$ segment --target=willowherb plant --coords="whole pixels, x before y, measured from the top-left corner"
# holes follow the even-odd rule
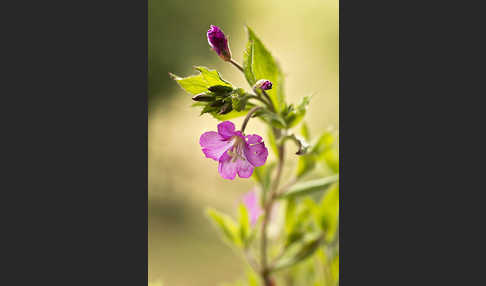
[[[338,170],[338,153],[333,134],[329,131],[312,140],[307,125],[302,122],[311,99],[307,95],[296,105],[286,103],[283,86],[283,74],[275,59],[252,30],[247,27],[248,43],[244,52],[243,66],[233,59],[227,38],[219,27],[211,25],[207,35],[208,43],[221,59],[232,64],[243,73],[252,91],[237,87],[222,78],[218,72],[201,66],[194,67],[201,73],[184,78],[170,74],[185,91],[193,95],[194,107],[201,107],[201,115],[208,113],[221,122],[217,126],[217,131],[207,131],[200,136],[199,142],[205,156],[218,162],[218,171],[222,178],[232,180],[237,176],[241,178],[253,177],[258,185],[243,197],[238,220],[213,209],[208,209],[207,213],[227,242],[245,258],[251,268],[247,273],[247,279],[230,285],[338,285],[339,250],[338,245],[338,211],[339,207]],[[246,126],[252,118],[260,118],[268,127],[268,143],[276,158],[276,162],[267,162],[269,153],[262,137],[256,134],[245,135]],[[286,162],[285,145],[289,140],[297,145],[297,167],[292,177],[284,179],[283,170]],[[269,236],[269,225],[277,223],[275,219],[279,214],[284,219],[282,225],[273,236]],[[237,131],[234,123],[228,120],[245,115],[241,128]],[[301,123],[300,134],[293,133],[292,129]],[[278,214],[274,206],[280,204],[284,213]],[[313,173],[314,180],[302,180]]]

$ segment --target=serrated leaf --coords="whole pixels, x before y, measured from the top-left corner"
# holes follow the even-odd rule
[[[317,192],[323,191],[327,189],[333,184],[339,180],[339,175],[334,175],[329,177],[298,183],[294,185],[285,193],[277,197],[279,199],[283,199],[302,196]]]
[[[198,75],[196,75],[185,77],[180,77],[174,74],[170,74],[173,79],[187,92],[194,95],[208,91],[210,87],[219,85],[224,86],[233,87],[230,83],[222,79],[218,72],[215,70],[211,70],[205,67],[201,66],[196,66],[195,69],[200,72]]]
[[[215,226],[219,229],[222,234],[225,241],[233,245],[242,246],[242,242],[239,235],[239,229],[236,223],[232,218],[227,215],[217,211],[209,207],[206,211],[207,216],[209,217]]]
[[[275,107],[277,112],[281,112],[285,107],[285,102],[283,86],[283,74],[280,67],[271,54],[256,35],[251,28],[247,27],[248,37],[248,43],[244,55],[243,67],[245,76],[249,84],[252,86],[260,79],[266,79],[271,81],[273,85],[272,89],[266,91]]]

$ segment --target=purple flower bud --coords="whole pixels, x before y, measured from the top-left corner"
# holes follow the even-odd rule
[[[231,53],[229,48],[227,39],[223,32],[219,27],[212,25],[211,24],[210,28],[207,33],[208,42],[209,44],[218,55],[225,61],[230,61],[231,59]]]
[[[261,79],[255,83],[254,88],[261,88],[263,90],[267,90],[272,89],[272,82],[268,80],[265,79]]]

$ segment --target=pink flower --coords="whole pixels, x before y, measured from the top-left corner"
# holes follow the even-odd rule
[[[202,134],[199,142],[206,157],[219,162],[218,171],[223,178],[233,180],[237,173],[240,178],[247,178],[251,176],[255,167],[265,164],[268,155],[268,151],[262,139],[259,135],[249,135],[245,136],[241,131],[235,131],[235,125],[228,120],[218,124],[218,132],[212,131]]]
[[[258,219],[263,213],[263,211],[260,206],[255,192],[254,190],[250,190],[243,198],[243,202],[246,207],[248,211],[250,222],[252,226],[254,226]]]

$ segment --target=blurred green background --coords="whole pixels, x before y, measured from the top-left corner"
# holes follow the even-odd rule
[[[235,215],[238,202],[244,193],[253,187],[251,179],[222,180],[217,171],[217,162],[205,158],[198,143],[200,135],[206,131],[215,130],[217,121],[208,115],[199,117],[199,110],[191,108],[190,95],[185,94],[168,75],[168,71],[183,76],[194,74],[193,65],[202,65],[219,71],[223,78],[240,87],[249,88],[242,74],[232,66],[222,61],[208,46],[206,32],[211,24],[220,26],[228,37],[233,57],[240,62],[247,39],[244,26],[249,24],[280,63],[286,76],[285,86],[288,103],[297,103],[302,96],[314,94],[306,118],[312,133],[321,132],[331,126],[338,129],[338,71],[339,55],[338,32],[338,0],[273,0],[261,1],[255,0],[239,1],[217,0],[210,1],[178,0],[149,0],[148,22],[149,44],[149,132],[148,136],[149,160],[149,184],[148,275],[149,281],[163,281],[165,286],[215,285],[236,280],[243,275],[244,263],[220,239],[210,223],[204,216],[204,207],[209,206]],[[266,134],[263,124],[255,120],[250,122],[247,130],[253,133]],[[284,175],[296,167],[293,159]],[[233,120],[237,126],[242,122],[240,118]]]

